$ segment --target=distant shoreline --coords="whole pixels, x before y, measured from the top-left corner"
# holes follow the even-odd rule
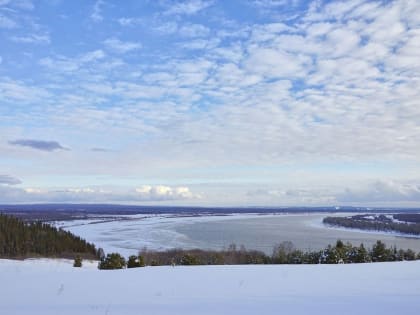
[[[160,206],[145,206],[102,204],[26,204],[18,205],[0,205],[0,213],[11,214],[25,220],[41,220],[45,222],[54,221],[60,221],[84,219],[84,220],[99,217],[103,218],[108,215],[114,217],[120,215],[125,215],[142,214],[146,215],[157,214],[169,214],[191,216],[201,216],[243,214],[283,214],[324,213],[328,214],[337,213],[420,213],[420,208],[393,208],[377,207],[379,208],[365,207],[332,206],[324,207],[202,207]]]

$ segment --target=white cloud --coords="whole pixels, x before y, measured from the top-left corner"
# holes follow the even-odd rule
[[[93,51],[85,53],[86,54],[81,55],[79,59],[82,63],[86,63],[93,62],[97,60],[102,59],[105,57],[105,53],[102,50],[98,49]]]
[[[181,36],[192,37],[206,37],[210,32],[209,28],[205,27],[204,25],[198,24],[185,24],[179,28],[179,33]]]
[[[258,75],[253,75],[248,73],[233,63],[226,63],[226,64],[219,66],[212,79],[218,80],[218,82],[223,82],[224,85],[227,86],[239,88],[242,86],[254,85],[258,83],[262,80],[262,77]]]
[[[152,28],[157,32],[168,35],[176,33],[178,30],[178,23],[173,21],[169,21],[171,22],[160,23]]]
[[[368,203],[405,202],[420,202],[420,184],[416,183],[405,183],[389,180],[379,180],[365,187],[351,188],[347,188],[345,192],[339,195],[337,199],[342,202],[350,203]]]
[[[69,188],[64,190],[63,192],[74,193],[86,193],[88,194],[97,192],[93,189],[88,187],[86,188]]]
[[[35,7],[32,1],[30,0],[14,0],[13,3],[13,5],[21,9],[28,10],[33,10]]]
[[[53,70],[66,71],[64,72],[74,71],[80,68],[78,63],[68,59],[67,58],[59,57],[55,59],[48,57],[46,58],[42,58],[39,62],[40,65],[47,67]]]
[[[156,186],[144,185],[136,188],[136,192],[141,199],[148,200],[173,200],[186,199],[197,198],[198,196],[193,194],[188,187],[172,187],[160,185]]]
[[[134,18],[122,17],[117,20],[120,25],[123,26],[134,26],[142,23],[142,19],[140,18]]]
[[[165,14],[172,15],[193,15],[213,5],[213,1],[199,0],[185,0],[187,1],[182,1],[173,3],[169,9],[165,12]]]
[[[11,184],[3,185],[0,182],[0,197],[2,202],[9,203],[42,202],[133,202],[157,202],[183,200],[187,200],[201,198],[200,194],[194,194],[186,187],[153,186],[145,185],[138,188],[134,191],[125,189],[116,189],[84,187],[73,187],[61,189],[53,189],[55,190],[34,187],[22,188],[10,187]]]
[[[363,2],[363,0],[354,0],[352,1],[338,1],[332,2],[322,6],[322,1],[313,1],[310,5],[308,12],[304,19],[306,21],[312,21],[333,20],[337,20],[339,21],[345,18]]]
[[[267,44],[279,37],[278,36],[291,33],[295,33],[297,30],[293,27],[287,25],[283,23],[269,23],[267,24],[257,25],[253,25],[251,35],[250,41],[253,43]]]
[[[29,194],[43,194],[47,193],[47,190],[40,189],[38,188],[24,188],[23,191]]]
[[[41,87],[18,81],[0,80],[0,96],[3,102],[37,100],[39,104],[55,104],[42,107],[52,125],[38,128],[46,134],[52,130],[60,130],[63,138],[75,139],[87,147],[117,147],[124,154],[105,154],[100,163],[77,157],[76,153],[65,161],[66,171],[77,171],[80,164],[86,174],[100,174],[105,167],[114,175],[126,174],[128,169],[135,174],[147,173],[156,182],[153,174],[161,172],[162,164],[170,170],[245,167],[252,165],[299,165],[308,161],[325,164],[332,173],[339,163],[356,164],[360,161],[386,161],[412,174],[420,171],[417,166],[420,158],[419,100],[420,54],[419,5],[414,1],[372,2],[342,2],[315,5],[308,12],[287,23],[265,23],[242,25],[226,20],[217,27],[210,19],[211,31],[207,26],[187,23],[180,17],[160,15],[142,21],[136,17],[118,19],[122,26],[142,25],[147,36],[167,35],[158,53],[146,44],[139,54],[120,55],[114,60],[100,49],[73,56],[51,56],[41,60],[42,76],[47,82]],[[274,185],[266,189],[269,200],[321,200],[327,201],[338,194],[302,188],[278,188]],[[130,38],[121,33],[99,44],[118,52],[129,52],[139,48],[135,42],[124,42],[117,38]],[[201,10],[186,9],[186,5],[203,1],[175,3],[173,14],[193,14]],[[13,120],[42,124],[32,111]],[[280,1],[256,1],[267,7]],[[164,194],[165,189],[155,189],[155,195]],[[243,172],[237,176],[238,182],[244,178]],[[268,172],[262,178],[273,180]],[[168,183],[164,174],[161,182]],[[345,174],[343,182],[352,175]],[[280,175],[276,180],[286,182]]]
[[[258,7],[269,8],[280,6],[285,6],[283,5],[289,4],[290,0],[257,0],[253,1],[253,4]]]
[[[331,57],[335,57],[346,56],[354,51],[358,49],[359,45],[360,39],[359,35],[355,32],[351,30],[344,28],[336,28],[328,33],[327,34],[327,41],[326,46],[332,49],[330,52],[327,51]]]
[[[203,49],[209,50],[213,49],[219,45],[220,40],[216,38],[211,38],[213,39],[194,39],[184,42],[180,43],[180,47],[191,50],[205,50]]]
[[[93,8],[92,14],[90,15],[91,19],[95,22],[100,22],[103,20],[102,11],[102,7],[104,4],[105,3],[101,0],[97,0],[94,5]]]
[[[311,65],[311,60],[308,56],[291,54],[281,50],[268,48],[255,47],[249,50],[249,56],[245,62],[245,67],[249,72],[269,78],[280,78],[301,77],[307,73]]]
[[[313,189],[289,189],[285,190],[275,189],[259,189],[255,190],[247,191],[247,196],[251,202],[262,203],[268,205],[272,204],[283,205],[298,205],[315,206],[322,205],[326,206],[333,205],[337,203],[336,199],[332,192],[327,190]]]
[[[313,23],[308,26],[306,30],[306,32],[310,37],[323,36],[327,34],[334,28],[334,24],[329,22],[321,22],[319,23]]]
[[[18,26],[18,24],[12,19],[6,16],[0,14],[0,28],[4,28],[9,29],[17,28]]]
[[[398,205],[412,206],[420,202],[420,184],[413,182],[404,182],[392,180],[378,180],[368,182],[360,183],[351,187],[343,188],[336,187],[323,189],[317,188],[292,188],[286,189],[266,188],[249,190],[245,196],[251,201],[264,204],[291,205],[321,205],[325,206],[332,205],[359,205],[382,206],[386,205],[393,206]]]
[[[58,56],[54,58],[49,57],[43,58],[39,61],[39,64],[48,68],[54,71],[63,72],[73,72],[78,70],[84,65],[94,63],[106,57],[106,55],[103,51],[99,49],[82,54],[74,58],[70,58],[62,56]]]
[[[125,42],[120,40],[116,38],[109,38],[104,41],[105,46],[106,46],[110,49],[115,51],[119,53],[126,53],[130,51],[139,49],[143,46],[139,43],[133,42]]]
[[[129,82],[119,81],[115,85],[118,92],[122,95],[130,99],[151,99],[158,98],[162,96],[167,92],[163,89],[159,87],[151,85],[141,84],[137,84]]]
[[[16,101],[21,102],[29,103],[33,102],[37,102],[43,99],[52,96],[46,89],[34,86],[27,85],[24,82],[7,79],[5,80],[0,80],[0,99],[4,102]]]
[[[50,36],[47,34],[29,34],[31,35],[23,36],[12,36],[11,39],[12,41],[20,43],[25,43],[44,44],[49,44],[50,42]]]
[[[351,6],[341,3],[337,14],[320,4],[321,15],[308,22],[301,20],[291,26],[280,23],[256,25],[251,33],[245,32],[241,38],[227,44],[217,39],[202,38],[182,43],[181,47],[194,50],[200,57],[198,63],[182,52],[173,57],[169,55],[155,63],[140,64],[136,69],[121,68],[111,85],[104,69],[87,64],[79,83],[87,92],[75,98],[87,104],[106,101],[106,96],[120,97],[118,115],[114,120],[120,125],[147,127],[159,136],[155,147],[175,152],[180,160],[182,156],[176,146],[187,145],[205,160],[212,156],[221,163],[237,161],[275,163],[291,159],[305,159],[314,154],[320,159],[326,158],[358,160],[362,158],[417,159],[419,151],[415,143],[420,140],[415,126],[419,111],[414,101],[420,96],[415,84],[420,62],[416,62],[418,35],[417,30],[404,30],[398,44],[392,49],[377,39],[369,25],[375,24],[381,13],[367,19],[351,16],[360,5]],[[78,126],[82,123],[90,124],[95,116],[107,117],[103,124],[112,126],[112,116],[118,112],[116,108],[86,108],[77,112],[85,119],[79,119]],[[84,58],[58,58],[43,60],[52,69],[79,69]],[[169,100],[162,114],[162,107],[152,103],[136,103],[140,100],[151,101],[164,98]],[[91,55],[94,62],[105,62],[104,53],[99,51]],[[395,10],[391,3],[374,8],[376,12]],[[403,17],[396,19],[392,13],[389,23],[397,29]],[[174,21],[170,28],[178,30],[183,25]],[[127,74],[141,72],[134,81]],[[194,108],[194,113],[179,110],[182,108]],[[124,108],[132,117],[123,116]],[[194,104],[198,99],[203,107]],[[72,108],[69,116],[74,117]]]
[[[160,186],[153,186],[145,185],[135,189],[137,193],[141,199],[148,200],[174,200],[185,199],[198,198],[198,195],[194,195],[189,189],[188,187],[173,187],[158,185]]]

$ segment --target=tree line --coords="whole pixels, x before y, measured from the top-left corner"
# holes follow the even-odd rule
[[[401,221],[416,223],[420,223],[420,214],[418,213],[401,213],[399,214],[395,214],[393,215],[394,219]]]
[[[272,255],[267,255],[261,251],[247,250],[242,246],[238,249],[236,245],[230,245],[228,249],[220,251],[195,249],[191,250],[175,249],[164,251],[152,251],[145,249],[141,251],[138,256],[133,255],[129,257],[128,261],[118,253],[111,253],[101,259],[98,266],[99,269],[113,269],[132,268],[148,266],[175,265],[213,265],[268,264],[320,264],[359,263],[392,261],[413,260],[420,259],[420,255],[409,249],[405,250],[394,247],[387,247],[382,241],[378,240],[371,248],[366,248],[362,243],[358,246],[354,246],[350,243],[345,243],[338,239],[335,245],[329,245],[324,249],[316,251],[303,251],[295,248],[292,242],[282,242],[274,248]]]
[[[70,232],[62,230],[45,223],[39,221],[31,222],[25,222],[12,216],[0,214],[0,258],[16,258],[39,257],[48,257],[71,258],[78,256],[90,259],[99,259],[98,252],[93,244],[89,243],[80,237],[74,235]]]
[[[420,223],[412,223],[394,222],[391,220],[368,220],[359,216],[354,216],[352,217],[327,217],[323,219],[323,223],[335,226],[350,228],[355,228],[365,230],[370,230],[390,232],[396,232],[415,235],[420,235]]]

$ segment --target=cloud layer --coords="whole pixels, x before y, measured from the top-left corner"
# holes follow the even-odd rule
[[[338,196],[338,201],[345,203],[348,202],[368,203],[375,202],[420,202],[420,185],[413,183],[401,183],[393,181],[377,181],[364,188],[349,188],[343,193]]]
[[[59,1],[42,4],[28,2],[24,5],[11,1],[0,5],[1,66],[0,83],[0,165],[6,165],[2,173],[14,174],[29,187],[81,187],[111,184],[141,189],[137,194],[165,199],[189,195],[173,187],[198,187],[202,198],[196,201],[203,204],[243,204],[258,200],[258,204],[312,203],[318,204],[362,202],[408,202],[419,206],[414,187],[420,182],[420,113],[418,84],[420,77],[420,3],[411,0],[381,1],[245,1],[231,6],[227,2],[198,0],[145,2],[138,4],[99,0],[92,3],[62,5]],[[394,193],[390,183],[413,186],[411,193]],[[18,147],[61,153],[38,156]],[[152,183],[150,190],[144,193],[138,183]],[[64,12],[52,21],[48,12]],[[173,189],[157,188],[157,182]],[[40,140],[54,138],[61,142]],[[72,148],[67,150],[60,142]]]
[[[58,202],[68,202],[109,203],[136,203],[140,202],[155,203],[192,200],[202,198],[199,194],[192,193],[187,187],[172,187],[159,185],[155,186],[144,185],[134,190],[126,189],[92,188],[88,187],[78,188],[52,189],[28,188],[20,188],[12,187],[9,185],[19,184],[18,180],[5,176],[0,176],[0,198],[2,203]]]
[[[14,177],[7,175],[0,175],[0,185],[15,185],[23,183],[18,179]]]

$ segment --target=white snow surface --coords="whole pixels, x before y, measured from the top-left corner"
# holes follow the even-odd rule
[[[23,314],[39,315],[80,314],[122,315],[127,314],[180,314],[184,315],[215,314],[324,314],[419,314],[420,304],[420,261],[341,265],[272,265],[153,267],[108,271],[96,270],[96,262],[84,262],[83,268],[72,268],[72,261],[40,259],[20,261],[0,260],[0,314],[10,315]]]

